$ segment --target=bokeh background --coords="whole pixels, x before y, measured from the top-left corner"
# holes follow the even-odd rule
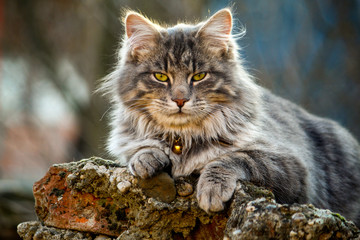
[[[32,184],[43,176],[51,164],[78,160],[95,155],[107,158],[104,145],[108,130],[107,124],[109,104],[100,94],[93,94],[100,79],[111,71],[123,29],[120,19],[122,9],[127,8],[139,11],[157,21],[172,24],[182,20],[190,22],[204,19],[223,7],[232,6],[234,13],[236,27],[245,26],[248,34],[238,42],[242,48],[241,53],[249,70],[256,78],[258,83],[269,88],[274,92],[301,105],[315,114],[334,119],[349,129],[360,140],[360,0],[310,0],[302,1],[280,0],[269,1],[239,0],[230,1],[208,0],[50,0],[0,0],[0,227],[0,239],[17,239],[15,228],[19,222],[36,219],[33,209]]]

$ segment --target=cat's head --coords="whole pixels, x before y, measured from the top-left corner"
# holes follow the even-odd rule
[[[114,87],[116,97],[125,110],[126,114],[131,115],[132,119],[138,120],[149,128],[174,133],[189,132],[190,134],[206,132],[206,128],[218,128],[224,118],[241,113],[245,115],[237,117],[239,121],[244,117],[248,117],[251,107],[245,101],[252,89],[252,82],[240,63],[237,52],[237,46],[232,34],[232,15],[229,9],[223,9],[216,13],[206,21],[195,25],[179,24],[173,27],[163,28],[137,13],[129,11],[124,20],[126,33],[120,53],[119,63],[117,69],[111,76],[115,83]],[[228,112],[228,116],[223,112]],[[222,126],[226,128],[226,123]]]

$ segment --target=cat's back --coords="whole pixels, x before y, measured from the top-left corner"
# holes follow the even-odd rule
[[[272,132],[273,130],[288,138],[294,138],[295,143],[300,143],[304,142],[309,144],[312,149],[339,151],[343,151],[357,157],[360,165],[360,146],[358,142],[349,132],[349,131],[336,122],[330,119],[317,116],[310,113],[296,104],[290,101],[275,95],[264,88],[262,92],[263,110],[264,114],[263,116],[264,126]],[[269,126],[273,126],[273,129],[269,129]]]
[[[359,218],[357,222],[360,222],[360,146],[356,139],[344,128],[339,124],[331,120],[313,115],[294,103],[274,95],[267,90],[264,90],[262,96],[263,106],[263,130],[266,142],[271,145],[274,149],[281,150],[288,153],[293,156],[307,169],[307,173],[309,177],[308,189],[310,202],[314,203],[318,207],[329,208],[335,211],[342,212],[345,216],[355,219]]]

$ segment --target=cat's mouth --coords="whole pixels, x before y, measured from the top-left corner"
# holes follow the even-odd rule
[[[180,114],[185,114],[181,109],[180,107],[177,113],[177,114],[182,115]]]
[[[191,115],[191,112],[188,111],[183,109],[184,108],[177,108],[179,109],[174,110],[176,109],[172,109],[171,111],[167,111],[167,115],[172,116],[180,116]]]
[[[169,114],[170,117],[176,117],[180,118],[184,117],[189,116],[189,114],[182,112],[184,111],[179,110],[178,112],[172,113]]]

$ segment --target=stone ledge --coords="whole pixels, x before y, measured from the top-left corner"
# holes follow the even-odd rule
[[[216,214],[209,215],[198,207],[193,188],[196,179],[188,178],[182,178],[175,181],[165,172],[151,179],[145,180],[137,179],[130,175],[126,169],[121,167],[115,162],[93,157],[77,162],[53,165],[43,178],[34,184],[35,209],[40,221],[23,223],[18,226],[18,233],[24,240],[37,239],[117,239],[121,240],[130,239],[262,239],[360,239],[359,229],[351,222],[347,221],[339,215],[326,210],[316,208],[311,205],[283,205],[276,203],[271,192],[267,190],[248,183],[239,183],[235,194],[226,211]]]

